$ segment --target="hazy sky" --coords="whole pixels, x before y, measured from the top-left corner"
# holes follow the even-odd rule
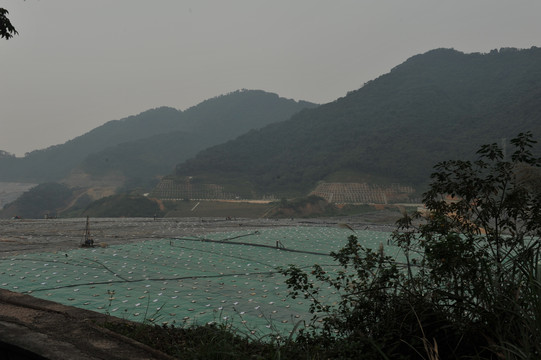
[[[0,7],[6,8],[20,35],[8,40],[0,40],[0,149],[21,155],[29,151],[65,142],[106,122],[164,105],[184,110],[206,99],[243,88],[270,91],[283,97],[322,103],[332,101],[385,73],[411,56],[436,48],[445,47],[467,52],[485,52],[502,47],[528,48],[541,45],[541,0],[533,0],[189,0],[25,0],[0,1]]]

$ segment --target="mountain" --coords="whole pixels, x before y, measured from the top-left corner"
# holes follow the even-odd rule
[[[23,159],[10,156],[0,156],[0,181],[12,181],[42,183],[62,180],[75,170],[95,178],[114,173],[129,183],[138,183],[146,181],[150,178],[170,172],[175,165],[208,146],[217,144],[235,137],[251,129],[259,128],[273,122],[286,120],[294,113],[303,109],[318,106],[311,103],[281,98],[278,95],[257,90],[241,90],[210,99],[184,111],[166,107],[161,107],[119,120],[111,121],[87,133],[65,143],[29,153]]]
[[[481,144],[506,141],[520,132],[531,130],[536,136],[541,136],[541,48],[533,48],[526,50],[508,48],[482,53],[465,54],[451,49],[437,49],[413,57],[357,90],[333,102],[299,112],[286,121],[272,124],[258,130],[253,130],[232,141],[206,149],[193,158],[178,165],[174,175],[169,180],[181,183],[188,177],[193,182],[213,183],[224,186],[229,192],[234,184],[243,184],[242,196],[251,197],[273,194],[277,196],[307,194],[320,181],[367,182],[377,184],[397,183],[420,187],[427,181],[433,165],[440,161],[452,158],[466,158],[475,152]]]
[[[47,216],[56,216],[59,210],[69,206],[75,192],[65,185],[56,183],[45,183],[36,186],[25,192],[15,200],[0,210],[0,218],[10,218],[14,217],[33,218],[43,218]]]
[[[64,144],[52,146],[45,149],[30,152],[23,158],[8,157],[0,158],[0,181],[13,181],[42,183],[61,180],[88,155],[114,145],[168,131],[177,130],[182,124],[181,112],[172,108],[162,107],[146,111],[138,115],[132,116],[119,120],[110,121],[99,127],[92,130],[85,134],[68,141]]]
[[[281,98],[277,95],[261,91],[250,90],[243,90],[224,95],[207,100],[194,107],[188,109],[181,114],[183,121],[181,130],[167,132],[119,144],[87,156],[80,166],[83,171],[94,176],[99,176],[113,172],[120,172],[128,179],[125,185],[128,189],[147,184],[158,176],[170,173],[178,163],[188,159],[206,148],[235,138],[243,133],[253,129],[257,129],[274,122],[286,121],[293,114],[305,108],[312,108],[318,105],[312,103]]]

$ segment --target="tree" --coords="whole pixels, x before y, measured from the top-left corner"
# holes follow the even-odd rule
[[[345,344],[360,344],[361,351],[387,349],[385,356],[392,357],[409,352],[414,359],[423,351],[428,358],[493,357],[497,354],[510,358],[541,358],[541,178],[539,170],[541,160],[532,154],[533,139],[531,133],[522,133],[510,142],[515,151],[508,157],[502,147],[496,144],[482,146],[475,161],[451,160],[437,164],[428,190],[424,195],[425,211],[404,215],[389,240],[402,251],[399,255],[392,257],[385,254],[383,244],[377,252],[360,245],[355,236],[350,237],[347,246],[331,255],[339,264],[338,272],[315,265],[310,275],[293,265],[282,271],[288,278],[287,282],[293,297],[301,295],[312,300],[310,310],[314,315],[309,339]],[[338,297],[333,305],[323,303],[318,282],[334,289]]]
[[[395,239],[406,249],[413,245],[420,250],[420,267],[424,272],[418,279],[418,291],[425,296],[430,295],[434,304],[456,324],[465,327],[479,327],[483,329],[483,334],[491,343],[500,345],[507,351],[518,348],[536,358],[541,355],[541,242],[541,198],[539,169],[541,160],[532,154],[532,146],[536,143],[529,132],[520,134],[510,142],[516,148],[508,160],[503,148],[496,143],[484,146],[478,151],[479,159],[474,162],[458,160],[442,162],[436,165],[429,191],[423,196],[428,212],[427,222],[415,228],[409,219],[401,224],[408,232],[396,235]]]
[[[2,8],[0,8],[0,37],[2,38],[9,39],[14,35],[18,34],[18,33],[12,24],[7,16],[9,13],[6,9]]]

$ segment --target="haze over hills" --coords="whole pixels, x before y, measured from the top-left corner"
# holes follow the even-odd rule
[[[251,129],[259,128],[273,122],[286,120],[294,113],[317,105],[312,103],[281,98],[278,95],[257,90],[241,90],[210,99],[184,111],[177,110],[169,107],[161,107],[119,120],[111,121],[87,133],[65,143],[29,153],[23,158],[17,158],[4,153],[0,158],[0,181],[11,181],[39,183],[62,180],[76,169],[94,177],[100,177],[111,173],[124,178],[131,184],[147,181],[153,177],[171,172],[175,165],[207,147],[233,138]]]
[[[120,172],[127,180],[125,188],[132,188],[136,186],[146,186],[151,181],[171,172],[178,163],[196,155],[200,151],[210,146],[218,144],[234,138],[252,129],[257,129],[274,122],[279,122],[288,119],[293,114],[306,108],[312,108],[318,105],[312,103],[281,98],[277,95],[261,91],[249,90],[251,91],[239,91],[209,99],[181,113],[183,120],[182,130],[172,131],[119,144],[87,156],[81,165],[81,169],[86,173],[98,176],[114,172]]]
[[[152,109],[137,115],[118,120],[109,121],[103,125],[64,143],[28,153],[23,158],[5,157],[0,159],[0,181],[38,182],[55,181],[63,178],[87,156],[92,153],[120,143],[148,136],[165,131],[178,128],[181,123],[178,110],[171,108],[162,107],[157,109]]]
[[[423,190],[435,163],[449,159],[468,159],[483,144],[497,142],[506,143],[520,132],[531,131],[537,139],[541,139],[541,49],[536,47],[526,50],[506,48],[485,53],[466,54],[450,49],[437,49],[413,57],[343,98],[321,106],[286,99],[260,91],[241,91],[211,99],[183,112],[169,108],[158,108],[119,122],[111,122],[63,145],[29,154],[24,170],[33,171],[30,160],[45,159],[35,168],[55,169],[64,176],[79,172],[99,182],[118,175],[125,190],[144,185],[177,164],[175,172],[165,178],[150,194],[158,198],[192,199],[200,199],[201,191],[215,199],[248,198],[256,199],[306,196],[323,183],[355,183],[359,192],[372,187],[396,187],[403,194],[411,194],[410,189]],[[84,209],[92,198],[104,197],[105,192],[92,197],[70,182],[71,193],[49,186],[40,187],[67,195],[61,210]],[[107,214],[105,207],[128,206],[129,201],[123,197],[118,205],[113,199],[103,202],[95,213]],[[3,177],[6,164],[15,159],[0,152],[0,173]],[[71,165],[60,171],[51,164],[60,158]],[[31,194],[33,199],[41,199],[40,190]],[[157,205],[152,203],[147,211],[154,213]],[[177,188],[187,190],[180,197]]]
[[[205,150],[192,159],[178,165],[174,177],[179,183],[186,177],[205,183],[226,184],[243,183],[244,196],[260,196],[266,194],[301,195],[310,192],[319,181],[353,181],[383,184],[392,182],[420,187],[428,180],[433,165],[442,160],[472,156],[481,144],[510,140],[520,132],[531,131],[538,139],[541,134],[541,48],[523,50],[505,48],[485,54],[466,54],[450,49],[439,49],[415,56],[359,89],[331,103],[297,113],[289,120],[252,131],[234,140]]]

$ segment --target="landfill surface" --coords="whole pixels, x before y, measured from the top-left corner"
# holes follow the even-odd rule
[[[330,274],[337,269],[329,252],[339,250],[351,235],[357,236],[362,244],[372,248],[385,244],[387,252],[396,252],[395,248],[386,244],[393,225],[387,225],[382,217],[394,215],[379,213],[373,216],[332,219],[220,219],[202,218],[156,219],[149,218],[89,219],[87,228],[86,219],[0,220],[0,287],[9,290],[83,309],[111,315],[128,320],[185,326],[216,322],[234,327],[239,331],[258,336],[271,333],[286,336],[310,322],[309,304],[314,300],[290,297],[284,276],[278,271],[293,264],[307,270],[314,264],[323,265]],[[321,301],[332,304],[338,302],[340,294],[333,289],[323,287],[319,295]],[[93,247],[82,247],[90,235],[93,241]]]

